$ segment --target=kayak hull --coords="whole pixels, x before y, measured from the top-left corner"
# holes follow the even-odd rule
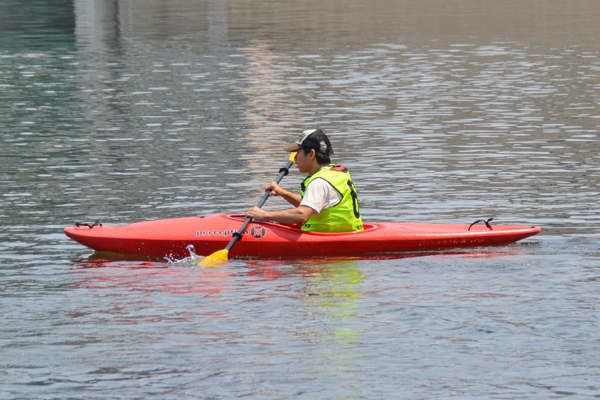
[[[328,256],[425,251],[456,248],[466,248],[511,243],[541,233],[541,228],[533,226],[493,226],[491,230],[484,225],[474,225],[469,229],[469,224],[391,223],[364,224],[365,231],[340,233],[325,233],[305,232],[296,228],[269,222],[251,222],[239,241],[235,244],[229,253],[230,257],[243,257]],[[188,246],[193,244],[196,255],[206,256],[225,248],[244,221],[243,216],[217,214],[203,217],[189,217],[139,222],[126,225],[65,227],[65,234],[72,239],[96,251],[135,255],[178,258],[190,256]]]

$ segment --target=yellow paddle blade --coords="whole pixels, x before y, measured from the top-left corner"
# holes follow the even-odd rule
[[[214,252],[205,258],[196,265],[203,267],[217,267],[222,266],[218,264],[228,260],[228,256],[229,250],[225,249]]]
[[[291,152],[289,157],[289,161],[295,162],[293,161],[295,161],[295,157],[297,153],[298,152]]]

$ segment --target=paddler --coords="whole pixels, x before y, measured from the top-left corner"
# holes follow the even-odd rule
[[[295,142],[283,147],[285,151],[296,152],[295,161],[300,172],[309,174],[307,178],[301,183],[301,195],[292,193],[283,189],[275,182],[271,182],[265,187],[265,191],[271,191],[270,196],[281,196],[295,207],[287,210],[270,212],[254,207],[246,212],[246,216],[259,221],[273,221],[285,224],[302,224],[301,229],[306,231],[323,232],[346,232],[363,230],[363,226],[359,211],[357,193],[348,171],[344,166],[331,164],[330,155],[334,153],[330,141],[323,131],[319,129],[304,130],[301,137]]]

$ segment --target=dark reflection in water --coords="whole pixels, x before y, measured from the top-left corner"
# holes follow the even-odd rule
[[[75,26],[75,16],[73,8],[73,2],[61,0],[49,2],[40,0],[21,1],[9,0],[0,4],[0,49],[5,49],[19,51],[23,49],[38,49],[63,48],[72,49],[75,42],[74,30]]]
[[[383,398],[391,397],[542,398],[561,396],[592,397],[598,393],[598,233],[600,43],[597,28],[600,6],[596,0],[550,1],[277,1],[89,1],[4,3],[0,5],[0,309],[0,398],[138,397]],[[66,239],[61,230],[77,221],[114,223],[215,213],[239,213],[254,205],[287,157],[280,147],[313,125],[323,128],[333,140],[336,158],[353,172],[365,221],[469,222],[493,216],[498,223],[536,224],[545,232],[519,245],[438,254],[402,255],[387,259],[317,260],[308,256],[290,260],[235,260],[223,268],[202,269],[185,260],[106,259]],[[281,184],[296,191],[303,176],[294,171]],[[287,207],[282,200],[270,199],[266,208]]]

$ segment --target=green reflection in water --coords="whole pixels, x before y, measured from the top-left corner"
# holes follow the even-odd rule
[[[313,275],[311,285],[306,289],[307,293],[306,300],[316,307],[326,309],[330,313],[331,317],[342,318],[346,318],[357,315],[356,307],[361,294],[357,289],[357,285],[363,282],[364,274],[356,267],[356,261],[344,261],[344,262],[328,265],[326,269],[317,274]]]
[[[328,326],[327,329],[329,338],[350,345],[356,344],[361,332],[353,327],[345,326],[360,314],[359,305],[362,293],[359,287],[365,278],[364,274],[357,266],[357,262],[353,260],[331,263],[316,273],[309,275],[310,284],[305,290],[304,298],[310,307],[324,313],[336,326]]]
[[[318,345],[318,363],[325,366],[323,372],[334,379],[336,388],[345,392],[344,398],[360,398],[363,394],[359,386],[360,377],[357,372],[361,370],[360,363],[368,357],[362,351],[362,336],[366,329],[360,320],[363,291],[361,287],[365,278],[364,273],[359,269],[357,261],[351,260],[328,264],[311,274],[306,276],[310,283],[305,289],[304,301],[311,309],[324,318],[320,318],[321,327],[313,328],[310,342]]]

